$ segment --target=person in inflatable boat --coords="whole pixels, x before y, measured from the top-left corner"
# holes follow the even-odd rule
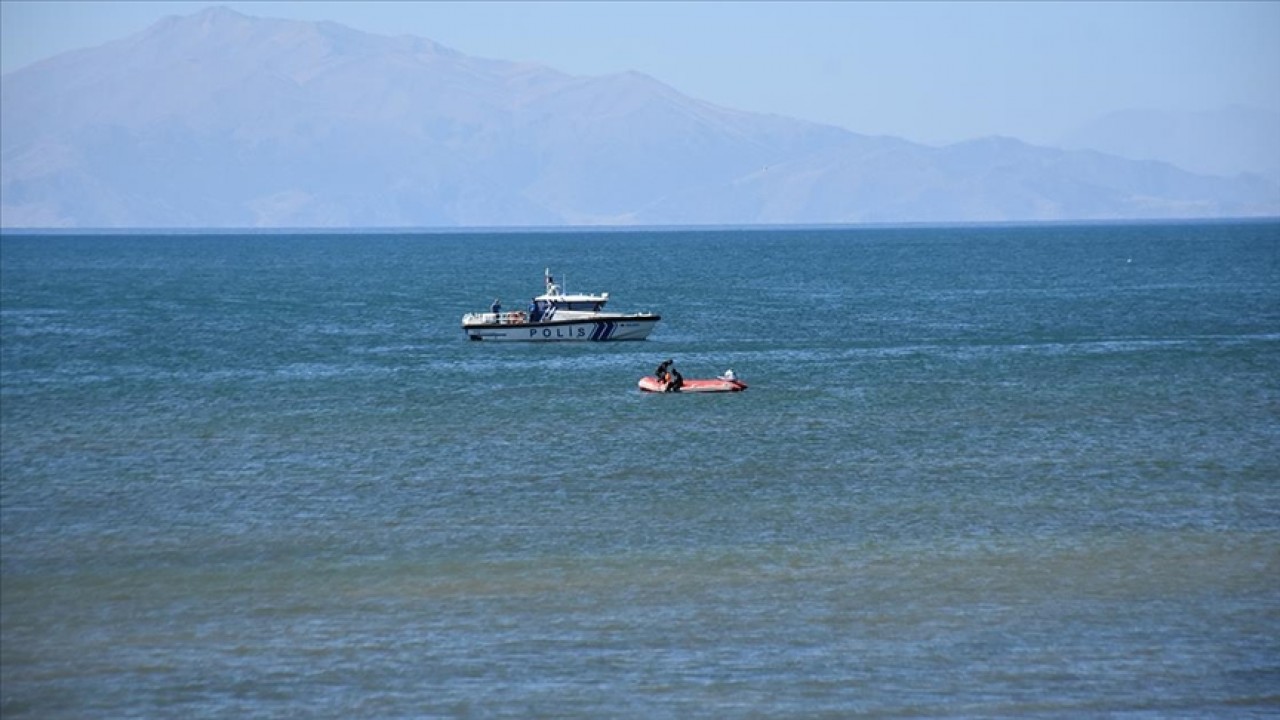
[[[664,392],[678,392],[683,385],[683,377],[675,367],[671,366],[668,371],[665,379],[666,385]]]
[[[683,384],[683,378],[678,371],[673,368],[673,359],[667,359],[658,365],[654,372],[656,379],[664,385],[664,391],[669,392],[678,390]]]
[[[665,382],[667,369],[671,366],[673,362],[670,358],[660,363],[657,367],[654,372],[655,377],[660,381]]]

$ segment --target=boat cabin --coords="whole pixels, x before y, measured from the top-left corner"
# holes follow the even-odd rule
[[[597,313],[602,312],[608,300],[608,292],[600,295],[582,294],[565,295],[561,293],[558,286],[550,285],[547,293],[533,299],[529,309],[530,321],[535,322],[546,319],[560,311],[569,311],[585,313]]]

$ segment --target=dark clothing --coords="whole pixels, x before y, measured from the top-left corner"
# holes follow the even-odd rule
[[[659,365],[655,371],[656,378],[660,381],[665,381],[665,375],[669,366],[671,365],[672,360],[666,360]]]
[[[683,386],[683,378],[679,371],[673,368],[671,368],[669,375],[670,381],[665,389],[666,392],[676,392]]]

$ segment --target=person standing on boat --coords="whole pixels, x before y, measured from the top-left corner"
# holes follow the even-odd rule
[[[500,315],[501,307],[500,298],[495,298],[495,299],[491,307],[491,311],[494,316],[494,323],[500,323]]]

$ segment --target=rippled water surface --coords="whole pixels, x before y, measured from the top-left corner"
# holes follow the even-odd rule
[[[0,708],[5,718],[214,717],[1275,717],[1280,701],[1280,225],[1238,224],[593,232],[39,236],[0,238]],[[537,344],[468,343],[458,319],[499,297],[516,308],[537,292],[546,266],[575,290],[611,292],[613,309],[660,311],[664,319],[645,343]],[[734,369],[751,387],[740,395],[641,395],[634,382],[669,356],[688,378]]]

